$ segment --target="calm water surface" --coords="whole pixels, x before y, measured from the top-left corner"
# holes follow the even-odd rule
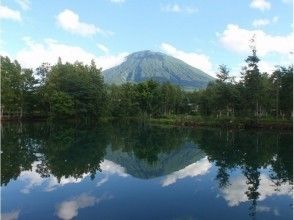
[[[3,220],[18,219],[141,219],[285,219],[292,219],[293,159],[292,132],[238,131],[211,129],[192,129],[166,128],[144,124],[123,123],[103,124],[94,126],[58,124],[35,123],[18,125],[5,123],[2,127],[1,176],[1,216]]]

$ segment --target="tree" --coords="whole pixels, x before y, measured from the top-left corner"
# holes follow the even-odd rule
[[[219,71],[216,75],[219,81],[224,82],[226,82],[229,78],[230,80],[229,73],[230,71],[228,67],[227,66],[222,64],[223,65],[219,65]]]
[[[282,72],[281,82],[280,93],[279,91],[280,109],[281,109],[283,113],[282,115],[284,118],[284,114],[285,115],[289,117],[292,116],[293,118],[293,66],[288,66],[290,67],[280,67],[280,71]]]
[[[23,79],[21,75],[21,67],[19,63],[17,61],[11,62],[9,58],[7,57],[1,57],[1,109],[1,113],[10,116],[20,116],[19,112],[20,112],[21,107],[22,93],[22,88],[23,84],[22,83]]]
[[[259,117],[260,108],[261,94],[262,87],[261,80],[261,75],[258,66],[258,62],[261,60],[257,57],[256,53],[255,40],[255,36],[252,37],[250,47],[252,51],[252,55],[249,55],[245,61],[246,61],[247,65],[243,69],[242,75],[243,77],[242,81],[245,87],[246,91],[246,98],[248,101],[248,106],[251,111],[255,108],[255,113],[253,114],[257,117]]]
[[[21,85],[20,108],[21,112],[20,118],[22,117],[23,113],[28,114],[26,113],[32,112],[35,110],[35,106],[36,98],[35,100],[36,92],[36,85],[38,81],[35,78],[33,74],[33,70],[31,69],[22,69],[21,74]]]
[[[159,83],[156,82],[152,80],[150,80],[138,84],[136,87],[137,94],[137,98],[140,108],[144,115],[152,116],[157,114],[159,110],[160,106],[160,90]]]
[[[44,97],[49,105],[50,113],[52,116],[56,115],[53,110],[55,105],[59,106],[58,109],[63,109],[62,111],[58,111],[59,113],[64,112],[67,116],[69,112],[74,113],[75,118],[86,117],[100,117],[105,113],[106,107],[106,90],[101,73],[101,69],[98,70],[93,60],[90,66],[84,65],[81,63],[77,62],[73,64],[68,63],[62,64],[61,61],[52,67],[45,81],[44,90]],[[67,100],[65,106],[61,108],[60,104],[62,104],[61,100]],[[61,96],[60,99],[56,97],[56,94]],[[68,107],[73,108],[69,111]]]
[[[160,92],[160,103],[161,109],[160,113],[164,115],[168,115],[172,113],[178,113],[178,112],[183,100],[182,97],[183,93],[179,87],[171,84],[169,83],[164,83],[161,85]]]
[[[109,88],[110,94],[109,92],[109,97],[110,103],[109,101],[111,111],[111,115],[117,117],[123,117],[138,116],[139,112],[140,112],[139,105],[139,104],[136,98],[137,94],[135,85],[130,83],[127,83],[120,86],[113,85]]]

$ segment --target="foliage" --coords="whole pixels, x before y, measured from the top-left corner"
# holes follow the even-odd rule
[[[158,80],[149,80],[136,83],[127,83],[120,85],[105,85],[101,72],[92,60],[90,66],[79,62],[63,64],[60,59],[56,65],[43,64],[34,71],[30,69],[22,69],[17,61],[11,62],[8,57],[1,57],[1,114],[6,117],[16,117],[20,119],[24,116],[29,117],[41,116],[55,118],[73,118],[77,119],[86,118],[117,117],[123,118],[130,117],[166,118],[172,115],[190,115],[213,118],[219,120],[229,118],[233,121],[235,117],[242,118],[251,118],[246,123],[256,124],[257,120],[271,119],[274,117],[278,120],[291,119],[293,102],[293,67],[277,67],[273,73],[260,73],[258,66],[259,59],[253,45],[252,54],[247,57],[245,66],[242,71],[242,78],[238,83],[231,77],[229,68],[224,65],[219,65],[218,79],[209,83],[204,90],[186,91],[176,85]]]

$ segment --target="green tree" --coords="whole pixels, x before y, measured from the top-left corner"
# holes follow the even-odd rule
[[[106,90],[101,73],[101,69],[98,70],[93,60],[90,66],[77,62],[73,64],[68,63],[62,64],[60,60],[56,65],[52,66],[51,70],[47,76],[46,82],[44,86],[44,97],[48,104],[51,116],[56,116],[56,112],[54,108],[56,104],[61,111],[57,111],[60,115],[62,111],[67,115],[73,113],[76,118],[85,117],[98,117],[104,115],[106,108]],[[66,106],[60,106],[63,104],[62,100],[67,100],[64,104]],[[61,95],[61,97],[57,99],[56,95]]]
[[[1,113],[5,115],[19,115],[19,111],[21,107],[21,97],[22,93],[21,88],[22,85],[21,68],[20,64],[17,61],[11,62],[9,58],[1,56],[1,109]]]
[[[245,61],[246,61],[247,65],[243,68],[242,77],[242,82],[245,88],[246,93],[245,94],[247,101],[248,106],[247,106],[252,113],[253,110],[255,117],[259,117],[261,97],[262,85],[261,79],[261,75],[258,66],[258,62],[261,60],[257,57],[256,53],[255,42],[254,36],[251,40],[252,45],[250,46],[252,50],[252,55],[249,55]]]
[[[279,91],[280,108],[282,111],[283,112],[282,114],[283,118],[285,115],[289,117],[292,116],[293,118],[293,66],[289,66],[288,68],[286,67],[280,67],[280,71],[282,72],[281,82],[280,93]]]
[[[227,66],[222,64],[223,65],[219,65],[219,71],[216,75],[219,81],[224,82],[225,82],[230,79],[229,74],[230,70],[229,69]]]

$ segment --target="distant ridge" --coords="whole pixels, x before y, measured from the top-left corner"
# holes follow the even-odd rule
[[[147,80],[152,79],[159,82],[170,82],[171,84],[178,85],[186,90],[191,90],[205,88],[209,82],[214,80],[214,78],[202,71],[189,65],[186,63],[178,59],[160,52],[154,52],[147,50],[133,53],[127,56],[125,61],[119,65],[104,71],[103,72],[104,78],[106,83],[111,84],[115,84],[119,85],[127,82],[138,83]]]

